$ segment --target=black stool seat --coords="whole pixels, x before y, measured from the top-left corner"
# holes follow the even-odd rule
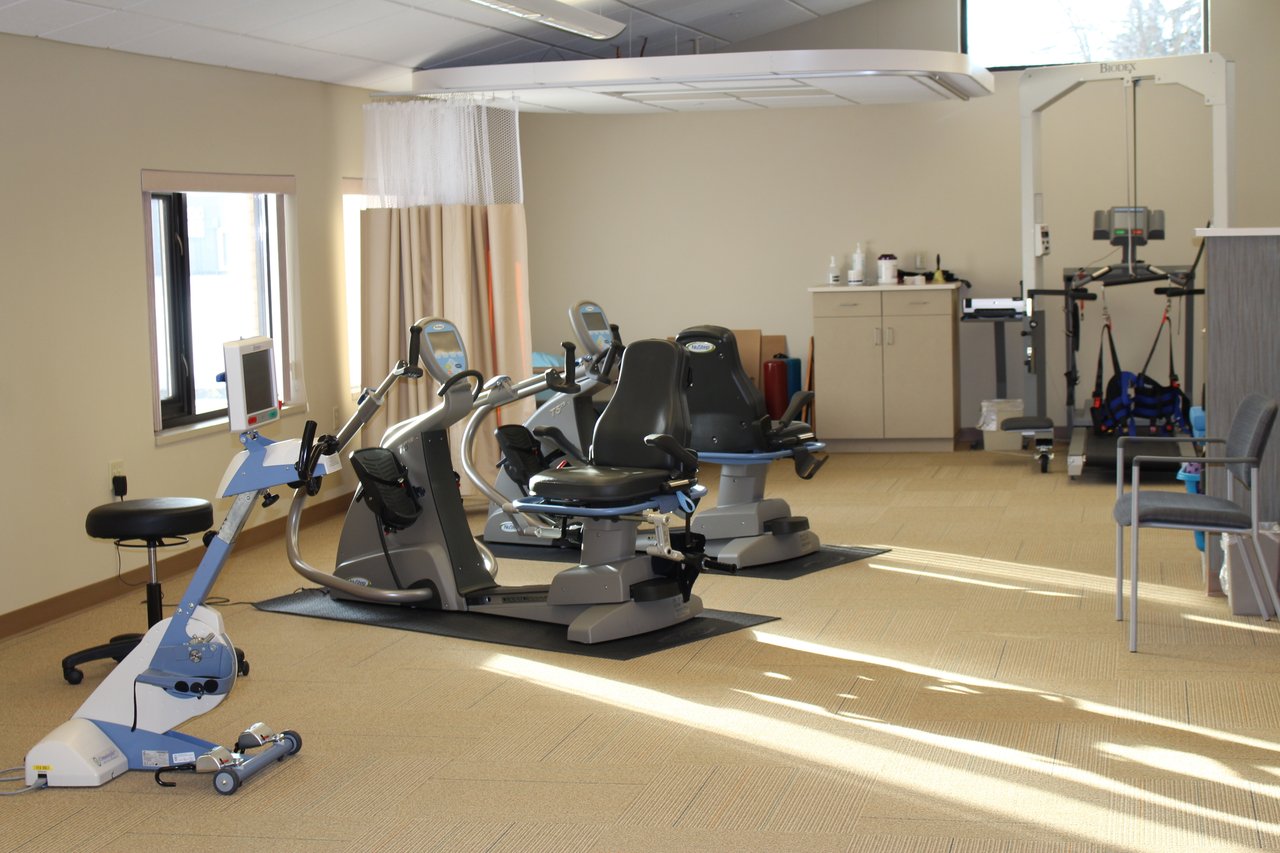
[[[213,509],[210,501],[194,498],[153,498],[115,502],[99,506],[89,511],[85,523],[86,534],[99,539],[156,541],[205,531],[213,525]]]
[[[1001,423],[1001,430],[1006,431],[1045,431],[1054,429],[1054,423],[1050,418],[1033,416],[1020,416],[1004,419]]]
[[[150,579],[146,585],[148,626],[153,626],[162,620],[163,593],[157,574],[156,552],[160,548],[184,543],[187,535],[201,533],[213,526],[213,506],[208,500],[189,498],[151,498],[115,502],[94,507],[86,516],[85,527],[87,534],[94,538],[116,541],[118,546],[133,542],[142,542],[147,550]],[[109,658],[119,662],[137,646],[144,634],[120,634],[107,642],[69,655],[62,660],[63,678],[72,685],[82,682],[83,674],[77,667],[88,662]],[[236,649],[240,675],[248,675],[249,666],[241,649]]]

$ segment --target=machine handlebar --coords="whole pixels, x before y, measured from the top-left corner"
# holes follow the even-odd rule
[[[472,400],[476,399],[479,395],[484,382],[484,377],[479,371],[472,369],[468,369],[459,372],[449,377],[441,386],[437,393],[442,398],[446,396],[450,389],[464,379],[473,379]]]
[[[575,394],[581,391],[581,386],[575,382],[573,378],[576,372],[575,365],[576,346],[571,342],[566,341],[561,343],[565,354],[563,374],[553,368],[548,370],[544,375],[547,388],[558,393]]]
[[[410,327],[409,334],[409,353],[407,362],[403,369],[403,375],[409,378],[421,378],[423,374],[423,369],[420,364],[421,336],[424,320],[420,320]]]

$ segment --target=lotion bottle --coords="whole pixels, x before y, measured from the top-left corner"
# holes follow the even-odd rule
[[[865,276],[864,270],[865,264],[865,256],[860,241],[851,257],[851,267],[848,272],[847,277],[847,281],[849,285],[859,285],[863,284]]]

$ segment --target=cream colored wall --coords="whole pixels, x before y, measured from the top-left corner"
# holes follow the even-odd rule
[[[522,121],[535,345],[550,349],[569,334],[564,312],[576,299],[598,298],[627,338],[672,335],[688,324],[712,322],[733,327],[758,327],[787,336],[792,354],[806,355],[812,328],[808,287],[820,283],[830,255],[850,252],[859,239],[874,252],[893,251],[907,266],[941,253],[944,267],[973,282],[972,297],[1015,296],[1020,278],[1018,72],[1000,72],[995,95],[963,103],[643,116],[523,116]],[[1075,92],[1045,114],[1044,165],[1046,216],[1054,240],[1047,271],[1088,264],[1109,248],[1091,240],[1092,210],[1125,203],[1125,122],[1119,85],[1097,84]],[[1167,211],[1168,238],[1139,254],[1154,264],[1190,263],[1196,251],[1191,232],[1209,216],[1209,117],[1200,100],[1178,87],[1142,85],[1139,97],[1139,201]],[[1212,20],[1213,48],[1238,64],[1237,225],[1280,223],[1280,178],[1268,149],[1280,130],[1271,92],[1280,80],[1280,63],[1266,34],[1280,32],[1280,5],[1266,0],[1215,0]],[[815,26],[807,25],[750,46],[760,49],[839,46],[956,49],[956,0],[874,0]],[[961,326],[961,426],[976,424],[982,399],[995,396],[993,337],[989,325]],[[1146,287],[1109,291],[1108,303],[1127,333],[1120,347],[1126,366],[1144,359],[1163,305]],[[1058,305],[1049,316],[1048,414],[1064,420],[1063,343]],[[1096,316],[1081,348],[1081,395],[1090,392],[1097,349]],[[1010,397],[1023,395],[1015,326],[1008,329]],[[1162,375],[1168,355],[1153,360],[1153,373]]]
[[[313,416],[329,431],[334,407],[350,408],[345,382],[345,321],[342,296],[340,179],[361,173],[362,139],[360,106],[368,94],[356,90],[0,34],[0,187],[0,285],[5,296],[0,317],[0,425],[6,440],[0,533],[3,591],[0,612],[9,612],[116,574],[116,550],[84,535],[84,513],[109,499],[108,460],[124,459],[131,497],[186,495],[210,498],[238,442],[227,432],[158,447],[153,436],[143,221],[139,177],[142,169],[296,175],[297,181],[297,282],[300,286],[307,387]],[[300,434],[303,418],[297,415],[268,432],[275,438]],[[284,501],[253,517],[253,524],[285,513]],[[123,569],[146,564],[141,552],[125,551]]]

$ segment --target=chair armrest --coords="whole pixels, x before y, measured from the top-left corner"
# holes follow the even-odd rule
[[[564,434],[558,427],[546,426],[540,426],[534,428],[533,433],[537,438],[548,440],[579,465],[589,465],[588,461],[582,453]]]
[[[663,451],[681,466],[684,471],[696,471],[698,463],[698,456],[693,450],[684,447],[671,436],[667,434],[648,434],[644,440],[645,444]]]
[[[1185,457],[1180,456],[1176,457],[1152,455],[1138,455],[1131,458],[1131,468],[1138,469],[1142,463],[1158,461],[1162,462],[1179,461],[1196,462],[1207,465],[1218,465],[1236,463],[1246,463],[1257,465],[1259,461],[1258,457],[1201,457],[1197,456]]]
[[[788,406],[782,414],[779,419],[784,425],[796,420],[800,412],[814,397],[814,391],[802,390],[795,393],[790,400]]]
[[[1135,494],[1138,490],[1141,464],[1146,462],[1161,461],[1165,462],[1178,460],[1193,461],[1206,465],[1222,465],[1236,463],[1245,463],[1251,466],[1250,480],[1245,487],[1251,487],[1256,480],[1256,475],[1259,463],[1259,457],[1173,457],[1149,455],[1140,455],[1131,458],[1131,492]],[[1118,490],[1118,498],[1123,496],[1122,492]],[[1230,483],[1228,483],[1228,495],[1230,495]]]
[[[1119,499],[1123,494],[1123,490],[1125,463],[1125,446],[1131,441],[1171,443],[1172,442],[1189,442],[1193,444],[1225,444],[1226,439],[1203,437],[1199,438],[1184,436],[1133,436],[1125,435],[1117,438],[1116,445],[1117,449],[1116,464],[1116,494]],[[1188,457],[1162,457],[1146,456],[1144,460],[1161,459],[1168,461],[1200,462],[1205,460],[1201,456]]]

